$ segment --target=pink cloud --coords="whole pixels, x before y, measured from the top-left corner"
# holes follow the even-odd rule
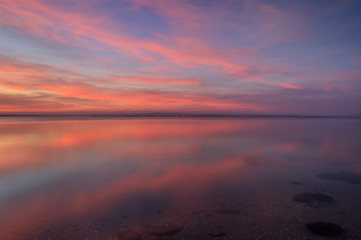
[[[158,57],[164,58],[175,64],[188,68],[205,68],[212,71],[215,70],[225,74],[236,71],[239,74],[245,76],[252,76],[256,73],[248,66],[240,63],[231,57],[229,52],[216,50],[200,38],[193,38],[175,36],[171,38],[172,42],[178,44],[174,45],[166,44],[161,41],[147,40],[131,37],[126,35],[120,31],[117,33],[110,28],[122,29],[112,21],[110,21],[104,16],[93,16],[90,12],[84,13],[66,12],[53,6],[47,2],[34,1],[30,4],[26,1],[16,4],[12,2],[4,1],[0,1],[1,6],[5,9],[3,24],[17,28],[21,28],[33,35],[51,40],[73,45],[80,45],[93,49],[94,45],[87,40],[92,39],[97,41],[107,48],[116,52],[121,55],[126,55],[131,56],[146,62],[152,62],[156,61]],[[193,5],[177,1],[172,2],[174,14],[168,11],[167,16],[181,21],[190,18],[192,22],[198,22],[197,18],[202,24],[209,19],[208,15],[200,9]],[[164,1],[159,1],[151,2],[141,0],[134,3],[154,7],[158,11],[164,13],[164,9],[168,7],[168,3]],[[246,57],[256,53],[257,51],[245,49],[243,52],[238,50],[237,57]],[[290,86],[279,84],[279,87],[288,87]],[[261,71],[266,74],[269,70],[264,70]],[[148,53],[156,54],[155,56]]]

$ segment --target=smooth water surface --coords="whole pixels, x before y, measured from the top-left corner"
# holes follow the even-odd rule
[[[323,239],[322,235],[317,235],[307,228],[311,222],[331,222],[341,227],[345,231],[333,237],[337,239],[361,239],[361,119],[274,119],[256,118],[252,119],[162,118],[109,119],[1,118],[0,126],[0,239],[37,239],[87,239],[91,240],[122,239]]]

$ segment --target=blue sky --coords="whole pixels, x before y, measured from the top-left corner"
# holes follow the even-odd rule
[[[319,114],[361,114],[361,3],[357,1],[272,1],[228,0],[222,1],[160,0],[84,1],[0,0],[1,23],[0,54],[0,111],[4,113],[101,112],[160,112],[233,113]]]

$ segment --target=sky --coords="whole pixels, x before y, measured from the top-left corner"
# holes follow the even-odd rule
[[[273,0],[100,0],[0,0],[0,113],[157,113],[161,112],[249,114],[283,114],[338,115],[361,114],[361,1],[357,0]]]

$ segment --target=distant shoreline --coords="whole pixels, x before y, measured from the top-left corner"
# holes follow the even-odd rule
[[[138,118],[142,117],[161,118],[361,118],[361,116],[336,116],[328,115],[330,116],[324,115],[245,115],[223,114],[0,114],[0,118],[3,117],[38,117],[43,118],[51,117],[49,118],[58,117],[70,117],[68,118],[77,117],[81,117],[102,118]]]

